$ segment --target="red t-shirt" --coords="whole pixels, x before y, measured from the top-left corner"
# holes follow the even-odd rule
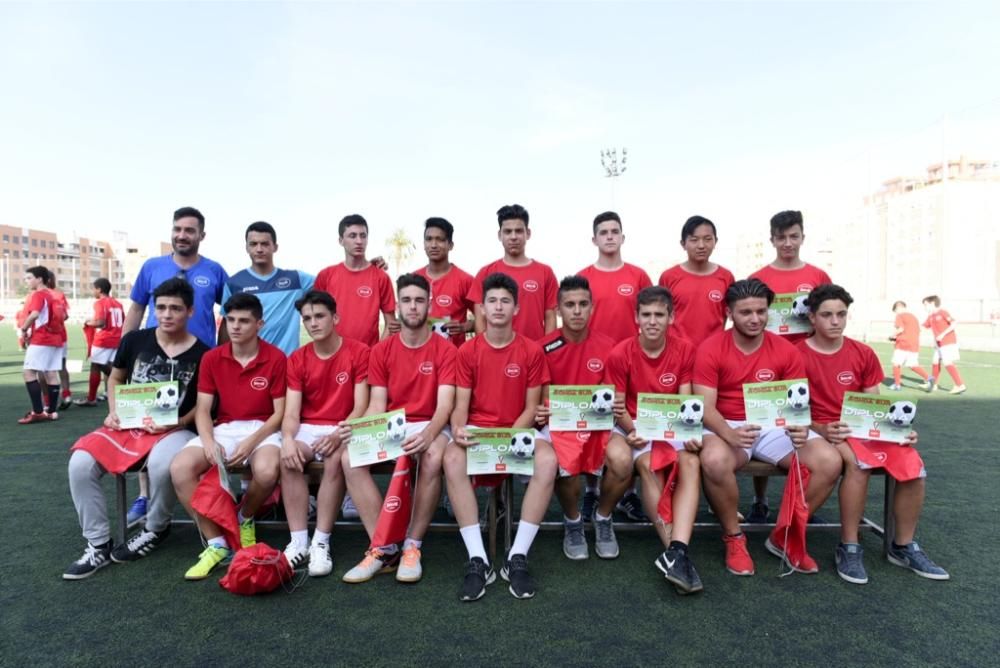
[[[457,353],[456,348],[441,336],[431,335],[427,343],[418,348],[409,348],[403,342],[400,335],[396,334],[376,344],[371,351],[368,374],[369,386],[387,387],[388,403],[387,410],[405,409],[408,422],[430,421],[436,409],[438,387],[444,385],[454,386],[456,381],[455,369]]]
[[[395,311],[396,305],[392,282],[387,273],[373,265],[359,271],[351,271],[342,262],[324,269],[316,276],[313,289],[327,292],[334,297],[340,317],[338,333],[345,337],[354,339],[370,347],[379,341],[379,320],[382,313],[391,313]]]
[[[231,341],[207,352],[202,358],[198,381],[198,393],[216,395],[217,424],[239,421],[255,420],[266,421],[274,412],[273,399],[284,397],[286,389],[286,357],[280,349],[262,340],[258,340],[258,355],[244,367],[233,357]]]
[[[426,266],[413,272],[427,279],[431,286],[431,299],[429,317],[434,318],[446,318],[451,321],[464,322],[468,319],[468,314],[474,307],[474,303],[470,298],[470,293],[473,282],[473,277],[453,264],[447,273],[435,279],[430,278]],[[456,347],[461,346],[466,340],[465,334],[456,334],[450,338]]]
[[[694,366],[693,384],[717,389],[716,409],[728,420],[746,420],[742,384],[794,379],[805,377],[805,369],[800,352],[782,337],[767,331],[763,333],[764,341],[754,353],[746,354],[737,347],[734,340],[734,330],[730,329],[714,335],[702,343],[698,349]]]
[[[826,271],[807,263],[802,267],[790,270],[777,269],[769,265],[750,275],[750,278],[756,278],[762,281],[773,291],[777,294],[798,293],[808,293],[818,286],[833,283]],[[809,337],[809,333],[793,333],[781,336],[791,342],[795,343]]]
[[[104,321],[105,325],[95,331],[92,346],[110,349],[118,346],[121,338],[124,319],[124,313],[122,305],[116,300],[110,297],[103,297],[94,302],[93,319],[99,319]]]
[[[60,299],[65,303],[65,297],[61,294],[44,288],[33,292],[27,297],[26,308],[28,314],[37,311],[39,315],[32,324],[32,333],[28,344],[41,346],[60,347],[66,342],[67,338],[63,319],[58,318],[53,310],[55,302]]]
[[[939,309],[928,315],[922,327],[931,329],[936,340],[940,335],[954,320],[947,311],[943,309]],[[954,330],[946,335],[939,343],[941,345],[957,344],[957,337]]]
[[[895,349],[910,352],[919,352],[919,324],[915,316],[911,312],[896,314],[894,325],[897,328],[902,328],[902,332],[896,336]]]
[[[606,360],[615,343],[611,338],[597,331],[590,330],[586,339],[579,343],[574,343],[563,337],[562,329],[557,329],[544,337],[539,343],[542,348],[552,384],[563,385],[597,385],[604,382]]]
[[[516,332],[534,341],[541,339],[545,334],[544,322],[545,310],[555,310],[557,303],[558,282],[551,268],[547,265],[535,260],[524,266],[514,266],[506,264],[502,258],[483,267],[476,275],[469,290],[468,299],[474,304],[482,304],[484,296],[482,289],[483,280],[492,273],[500,272],[510,276],[518,286],[518,301],[519,310],[513,319],[513,327]]]
[[[848,391],[861,392],[866,388],[880,385],[885,375],[878,357],[870,347],[855,340],[845,337],[841,350],[831,354],[820,353],[809,346],[807,340],[796,344],[802,355],[810,388],[810,406],[812,421],[823,424],[839,421],[844,393]]]
[[[525,394],[529,388],[539,387],[549,383],[549,373],[541,347],[523,335],[517,334],[511,343],[498,349],[490,345],[484,333],[468,341],[459,349],[456,368],[457,387],[471,389],[468,424],[479,427],[510,428],[523,411]]]
[[[636,310],[638,294],[641,290],[652,285],[651,279],[643,269],[626,262],[621,268],[611,271],[601,269],[592,264],[576,273],[589,281],[593,302],[593,311],[589,325],[590,329],[610,337],[615,343],[636,336],[638,329],[636,322]]]
[[[608,358],[606,381],[615,385],[616,392],[626,393],[626,411],[634,418],[637,414],[637,395],[641,392],[668,394],[677,394],[681,385],[692,382],[695,359],[695,346],[685,339],[669,335],[664,349],[657,358],[650,358],[642,348],[637,335],[616,345]]]
[[[356,340],[342,337],[340,347],[335,354],[326,359],[319,358],[315,352],[314,343],[310,342],[297,349],[288,357],[287,387],[302,394],[300,421],[308,424],[331,425],[343,421],[354,409],[354,385],[365,381],[368,376],[369,362],[369,348]]]
[[[674,320],[670,330],[672,334],[692,342],[696,345],[712,335],[724,329],[726,318],[725,292],[735,280],[732,273],[720,265],[710,274],[704,275],[692,274],[679,264],[662,272],[658,284],[670,290],[674,304]]]

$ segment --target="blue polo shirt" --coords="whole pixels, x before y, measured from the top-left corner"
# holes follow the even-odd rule
[[[223,305],[233,294],[248,293],[257,296],[263,306],[265,324],[260,333],[260,338],[281,349],[287,356],[300,346],[300,317],[294,303],[313,287],[314,277],[307,273],[295,270],[276,269],[266,277],[256,273],[251,269],[242,270],[228,279],[224,288],[222,300]]]
[[[171,254],[148,259],[143,265],[130,293],[130,298],[133,302],[146,305],[147,310],[146,327],[155,327],[157,323],[153,293],[156,288],[166,280],[177,277],[185,278],[192,287],[195,295],[194,312],[188,323],[188,330],[195,335],[210,348],[216,346],[216,328],[214,305],[222,303],[223,289],[228,277],[221,265],[203,256],[195,265],[185,270],[176,264]]]

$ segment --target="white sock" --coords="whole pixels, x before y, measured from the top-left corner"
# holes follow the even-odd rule
[[[598,483],[596,482],[593,483],[587,482],[585,488],[586,492],[595,494],[598,494],[599,490]]]
[[[422,546],[422,540],[418,540],[408,537],[404,541],[403,547],[404,551],[408,548],[413,547],[419,550]]]
[[[219,537],[208,539],[208,545],[212,547],[224,548],[228,548],[228,544],[225,537],[219,536]]]
[[[308,534],[308,530],[303,530],[299,531],[291,531],[291,541],[293,545],[299,548],[303,548],[308,547],[309,541]]]
[[[381,546],[377,548],[380,551],[385,555],[391,555],[396,554],[399,550],[399,546],[396,544],[391,544],[389,545]]]
[[[461,536],[469,555],[470,560],[476,557],[480,557],[486,564],[488,562],[480,528],[478,523],[460,528]]]
[[[322,531],[316,530],[313,536],[313,543],[320,543],[324,544],[329,545],[331,533]]]
[[[522,520],[519,523],[514,542],[510,550],[510,554],[520,554],[526,556],[539,529],[539,525],[526,522]]]
[[[611,519],[611,516],[604,516],[596,509],[595,508],[594,515],[595,520],[602,521],[606,521]]]
[[[250,484],[250,480],[246,479],[241,479],[241,491],[245,493],[249,488]]]
[[[237,515],[239,524],[243,524],[247,519],[243,514],[241,509],[239,509]]]
[[[582,522],[582,516],[580,515],[575,519],[571,519],[564,515],[564,522],[567,524],[577,524]]]

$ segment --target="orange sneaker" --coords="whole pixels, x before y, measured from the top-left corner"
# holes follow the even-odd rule
[[[741,533],[733,536],[728,535],[724,535],[723,538],[726,550],[726,567],[732,574],[740,576],[752,576],[755,572],[754,563],[748,552],[746,538],[745,534]]]

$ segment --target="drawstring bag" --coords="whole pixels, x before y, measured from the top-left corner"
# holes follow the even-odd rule
[[[292,568],[282,552],[263,543],[258,543],[236,553],[225,576],[219,580],[220,586],[234,594],[243,595],[253,595],[273,592],[286,583],[290,583],[293,576]]]

